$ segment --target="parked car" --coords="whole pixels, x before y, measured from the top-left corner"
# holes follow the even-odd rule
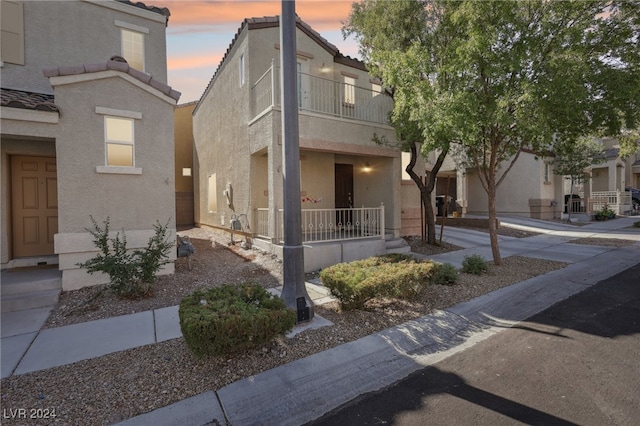
[[[625,190],[631,192],[632,200],[632,204],[633,210],[637,211],[640,210],[640,189],[627,187]]]

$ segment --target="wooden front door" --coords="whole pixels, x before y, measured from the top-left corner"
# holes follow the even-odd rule
[[[58,229],[58,211],[56,159],[48,157],[11,156],[12,184],[13,257],[24,257],[50,255],[54,254],[54,237]]]

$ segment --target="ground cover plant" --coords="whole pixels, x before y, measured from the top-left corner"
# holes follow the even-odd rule
[[[334,265],[321,271],[320,276],[323,283],[339,301],[342,310],[364,309],[367,302],[375,298],[384,297],[410,299],[416,296],[429,281],[436,269],[436,264],[431,261],[418,260],[413,257],[399,254],[392,254],[372,257],[362,260]]]
[[[283,300],[273,295],[257,284],[227,285],[215,288],[196,291],[182,300],[179,307],[179,316],[182,333],[188,347],[196,357],[229,355],[260,346],[291,330],[295,324],[296,318],[295,311],[287,308]]]

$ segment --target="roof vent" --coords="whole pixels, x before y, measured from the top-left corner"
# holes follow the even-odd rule
[[[110,60],[113,61],[125,63],[127,63],[126,59],[121,56],[115,55],[111,57]]]

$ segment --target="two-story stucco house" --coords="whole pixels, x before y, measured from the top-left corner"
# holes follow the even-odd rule
[[[363,63],[345,56],[303,21],[297,19],[297,59],[302,216],[305,253],[305,270],[310,271],[343,261],[384,253],[391,240],[398,238],[400,229],[400,152],[390,147],[374,144],[374,135],[395,141],[394,131],[387,123],[387,115],[392,107],[392,100],[382,92],[379,82],[372,80]],[[283,199],[280,73],[279,21],[277,17],[245,19],[194,111],[195,222],[200,225],[240,230],[253,237],[253,244],[277,254],[281,253]]]
[[[167,223],[175,236],[175,200],[174,183],[173,112],[180,94],[167,85],[166,44],[165,37],[169,10],[126,1],[110,1],[39,2],[2,0],[2,61],[0,69],[2,86],[1,123],[2,200],[0,234],[2,269],[42,264],[57,264],[62,273],[62,288],[67,290],[109,281],[107,276],[90,276],[76,264],[93,256],[96,250],[86,229],[91,227],[90,215],[99,223],[110,217],[112,230],[125,230],[130,248],[145,246],[156,222]],[[163,272],[173,272],[172,263]]]

